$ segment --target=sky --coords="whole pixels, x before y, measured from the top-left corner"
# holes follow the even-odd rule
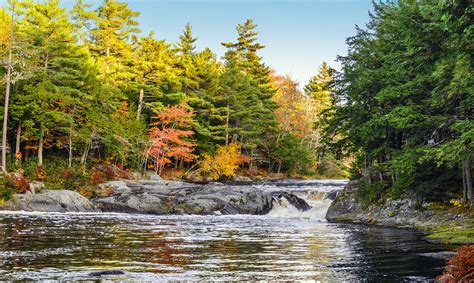
[[[265,63],[282,75],[288,75],[299,82],[301,86],[306,84],[312,76],[316,74],[319,66],[325,61],[334,68],[339,69],[340,65],[335,60],[337,56],[346,54],[347,50],[345,39],[355,34],[355,25],[364,26],[369,20],[368,12],[372,7],[371,0],[121,0],[128,3],[130,8],[141,13],[139,19],[141,31],[146,34],[153,30],[157,39],[165,39],[170,43],[176,43],[186,23],[192,23],[193,33],[199,39],[196,43],[198,49],[210,48],[220,57],[224,54],[225,48],[219,43],[224,42],[235,41],[237,36],[235,29],[236,25],[243,22],[247,19],[253,19],[258,26],[259,42],[267,47],[259,52]],[[73,0],[62,0],[62,4],[68,7],[72,6]],[[102,0],[84,0],[85,3],[91,3],[97,6]],[[6,3],[6,0],[0,0],[0,4]]]

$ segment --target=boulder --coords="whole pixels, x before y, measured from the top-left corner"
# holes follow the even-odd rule
[[[120,213],[124,210],[140,213],[155,214],[217,214],[260,214],[266,214],[272,209],[272,195],[257,188],[250,186],[232,186],[212,184],[206,185],[199,185],[176,181],[155,180],[157,181],[146,181],[134,183],[129,183],[126,190],[121,185],[110,196],[104,197],[98,197],[93,200],[99,208],[105,211],[114,211],[116,208]]]
[[[284,198],[292,205],[300,211],[304,212],[311,209],[311,206],[303,199],[299,197],[294,194],[285,192],[277,192],[273,194],[274,196],[275,197],[279,199]]]
[[[15,195],[13,199],[0,206],[0,210],[13,210],[28,211],[51,212],[93,212],[98,211],[90,200],[73,191],[63,190],[43,190],[37,194]]]

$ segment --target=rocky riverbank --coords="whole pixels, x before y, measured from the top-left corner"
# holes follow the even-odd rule
[[[355,223],[386,226],[404,228],[416,228],[424,231],[427,235],[427,239],[434,241],[440,241],[450,243],[474,243],[474,215],[473,210],[460,209],[453,206],[443,205],[436,203],[420,203],[412,199],[400,199],[386,200],[383,202],[364,207],[356,198],[356,192],[357,184],[351,181],[338,195],[333,202],[328,210],[326,217],[328,221],[336,222]]]
[[[245,214],[260,215],[268,213],[272,209],[274,201],[283,198],[301,211],[310,209],[309,205],[302,199],[290,193],[268,192],[251,185],[240,185],[236,186],[220,184],[196,184],[177,181],[157,180],[148,180],[146,181],[113,181],[101,185],[95,197],[88,199],[73,191],[61,190],[43,190],[37,194],[15,195],[13,199],[0,206],[0,210],[13,210],[55,212],[116,212],[154,214],[160,215],[167,214],[196,214],[200,215],[219,214]]]

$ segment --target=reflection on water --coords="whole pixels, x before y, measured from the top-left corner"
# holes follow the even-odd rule
[[[125,275],[116,275],[107,279],[162,280],[285,280],[306,279],[328,281],[355,280],[384,281],[396,281],[405,276],[418,276],[433,277],[440,272],[443,261],[424,257],[417,254],[440,249],[424,242],[412,231],[351,225],[331,224],[316,218],[275,215],[263,216],[162,216],[111,214],[0,213],[0,279],[95,279],[88,276],[91,271],[117,269],[125,270]]]

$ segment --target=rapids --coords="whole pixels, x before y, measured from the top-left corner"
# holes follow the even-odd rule
[[[398,282],[402,280],[429,279],[440,273],[444,261],[425,255],[441,251],[443,247],[432,245],[420,239],[420,235],[411,230],[328,223],[324,216],[334,196],[344,185],[346,181],[289,181],[256,183],[257,188],[274,192],[290,192],[305,200],[312,208],[302,213],[283,198],[276,200],[270,213],[260,216],[240,215],[218,216],[174,215],[162,216],[110,213],[64,213],[0,212],[0,280],[137,280],[152,281],[175,280],[288,280],[343,281]],[[90,273],[105,270],[121,270],[123,274],[97,277]]]

